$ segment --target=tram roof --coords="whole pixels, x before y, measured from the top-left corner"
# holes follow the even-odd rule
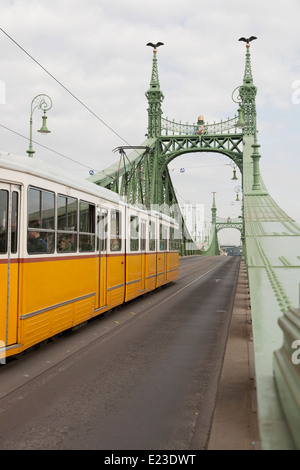
[[[14,155],[10,153],[4,153],[0,152],[0,167],[17,171],[30,175],[36,176],[61,184],[67,185],[74,188],[117,203],[122,202],[118,194],[105,188],[99,186],[87,180],[76,177],[68,174],[64,169],[50,165],[36,158],[22,157]]]
[[[8,152],[0,152],[0,168],[4,168],[35,176],[60,184],[66,185],[78,190],[83,191],[97,197],[119,204],[125,203],[118,194],[106,188],[100,186],[88,180],[79,178],[68,174],[62,168],[51,165],[36,158],[17,156]],[[150,211],[134,205],[128,204],[131,207],[159,217],[160,218],[169,221],[171,218],[167,215],[155,210]]]

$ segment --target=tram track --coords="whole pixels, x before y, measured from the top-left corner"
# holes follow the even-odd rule
[[[179,275],[178,279],[182,280],[185,276],[185,272],[188,271],[191,275],[202,270],[209,269],[215,265],[217,259],[219,262],[224,259],[219,256],[204,257],[197,255],[193,256],[195,257],[190,257],[180,258],[179,263]]]
[[[103,448],[107,449],[160,448],[187,448],[196,440],[199,446],[199,430],[204,428],[198,417],[204,420],[206,434],[209,417],[206,410],[212,410],[214,392],[209,392],[208,386],[215,386],[216,351],[222,355],[222,347],[230,314],[231,297],[234,290],[226,276],[229,270],[231,277],[236,271],[237,263],[225,258],[183,260],[183,268],[177,281],[153,293],[148,294],[117,309],[77,331],[26,355],[19,361],[13,361],[0,370],[1,384],[10,382],[11,388],[0,400],[0,419],[6,422],[5,436],[0,434],[0,448],[13,449],[66,449]],[[229,307],[223,305],[222,295],[229,292]],[[185,410],[187,401],[192,412]],[[164,430],[171,433],[165,440]],[[206,355],[212,346],[212,357]],[[219,292],[219,296],[211,296],[211,292]],[[175,414],[168,410],[170,406],[176,410]]]
[[[10,358],[5,365],[0,366],[0,377],[3,379],[0,388],[0,398],[4,396],[33,378],[41,374],[62,360],[81,350],[93,341],[97,341],[103,336],[138,317],[142,314],[146,314],[155,309],[160,308],[161,304],[166,302],[165,298],[165,292],[172,296],[186,288],[195,276],[204,276],[212,269],[222,262],[224,258],[216,257],[203,257],[195,256],[193,260],[191,257],[180,258],[180,267],[178,280],[141,296],[108,312],[93,318],[81,328],[76,329],[65,332],[58,338],[51,338],[47,341],[35,347],[16,358]],[[15,376],[14,372],[16,368],[21,372]]]
[[[16,390],[30,381],[35,379],[64,361],[70,359],[73,364],[72,355],[75,362],[78,354],[84,354],[84,350],[94,342],[104,341],[113,335],[118,334],[121,328],[127,327],[133,322],[155,310],[161,309],[163,305],[201,278],[207,275],[224,262],[226,258],[220,257],[203,257],[195,256],[194,259],[188,257],[180,259],[179,276],[177,280],[139,297],[92,319],[81,327],[65,332],[57,339],[50,339],[29,351],[25,351],[23,355],[17,358],[13,358],[0,368],[1,385],[0,390],[0,399]]]

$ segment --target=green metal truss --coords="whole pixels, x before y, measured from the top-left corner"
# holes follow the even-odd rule
[[[162,118],[162,104],[164,96],[160,88],[157,61],[157,50],[154,48],[150,86],[145,94],[148,101],[148,127],[147,140],[139,147],[132,147],[132,152],[127,156],[128,147],[119,147],[120,159],[118,163],[92,176],[90,180],[117,192],[122,196],[126,197],[128,202],[135,204],[141,204],[148,208],[154,205],[160,207],[174,205],[177,201],[176,193],[172,183],[168,168],[169,163],[177,157],[185,153],[206,152],[216,152],[228,156],[242,172],[243,148],[243,133],[236,130],[237,117],[215,124],[204,124],[200,116],[196,125],[183,125]]]
[[[149,209],[154,207],[160,210],[178,205],[177,197],[168,168],[169,163],[174,159],[183,154],[201,152],[213,152],[220,153],[226,156],[243,172],[243,132],[239,131],[236,126],[238,120],[237,116],[218,123],[205,124],[201,115],[197,123],[191,125],[178,123],[162,118],[162,104],[164,96],[160,88],[157,61],[157,50],[154,49],[153,54],[151,79],[149,88],[145,94],[148,101],[148,126],[147,139],[141,146],[133,147],[124,146],[117,149],[120,154],[119,162],[92,176],[90,180],[100,185],[117,192],[131,204],[139,204]],[[189,247],[194,244],[179,213],[179,222],[183,227],[182,254],[186,254],[191,250],[185,246],[188,242]],[[247,118],[250,123],[253,115],[246,111]],[[215,255],[220,253],[215,242]],[[245,103],[249,101],[248,94],[244,93],[245,97]],[[255,109],[255,99],[251,105],[251,110]],[[193,251],[199,253],[194,245]],[[247,129],[251,128],[250,124]]]
[[[230,222],[217,220],[215,201],[213,200],[210,245],[206,251],[200,254],[219,254],[217,232],[223,228],[235,228],[241,231],[244,257],[247,267],[250,291],[254,341],[255,366],[261,445],[263,449],[300,449],[300,361],[293,361],[294,342],[300,341],[300,321],[299,296],[300,272],[300,227],[276,203],[267,191],[260,173],[259,163],[261,158],[257,136],[256,109],[256,100],[257,89],[253,82],[250,55],[250,44],[247,42],[243,83],[233,91],[232,98],[238,105],[238,116],[218,123],[205,124],[200,115],[197,123],[187,124],[171,121],[162,117],[162,104],[164,97],[159,84],[156,49],[154,50],[150,86],[146,94],[148,102],[148,129],[147,138],[141,146],[133,148],[121,147],[117,149],[120,155],[119,161],[88,179],[117,192],[131,203],[150,208],[152,204],[161,211],[177,205],[177,198],[168,169],[168,164],[179,155],[198,152],[217,152],[227,156],[241,170],[243,200],[241,221]],[[182,254],[188,254],[192,242],[179,215],[183,230]]]
[[[239,230],[243,235],[243,221],[242,223],[241,219],[231,219],[233,220],[221,221],[217,221],[216,224],[216,231],[219,232],[220,230],[229,228],[231,229],[235,229]]]

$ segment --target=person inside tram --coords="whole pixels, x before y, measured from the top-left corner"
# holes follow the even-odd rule
[[[72,246],[70,240],[65,236],[61,236],[58,243],[58,251],[61,252],[68,252],[72,251]]]
[[[120,242],[120,240],[116,238],[112,238],[114,239],[111,239],[110,246],[111,251],[119,251],[121,247]]]
[[[40,226],[38,223],[34,223],[32,227],[33,228],[37,230],[32,230],[28,231],[28,236],[27,245],[28,253],[42,253],[47,252],[47,245],[45,241],[41,238],[39,228],[40,230]]]
[[[7,249],[7,234],[5,230],[1,230],[1,225],[0,227],[0,253],[6,253]]]

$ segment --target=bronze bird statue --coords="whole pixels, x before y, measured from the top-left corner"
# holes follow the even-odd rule
[[[258,38],[254,36],[252,36],[249,38],[242,37],[238,40],[241,41],[247,42],[246,43],[248,46],[249,44],[252,40],[254,40]]]
[[[156,44],[150,42],[146,44],[148,45],[146,46],[150,46],[154,48],[154,51],[157,51],[157,47],[162,46],[160,45],[164,45],[165,44],[161,42],[157,42]]]

